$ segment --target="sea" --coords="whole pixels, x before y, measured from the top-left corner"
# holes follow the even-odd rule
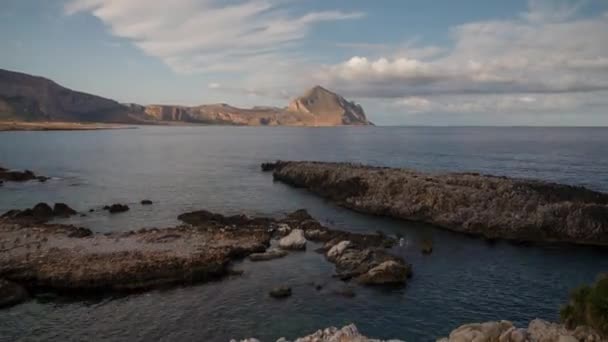
[[[424,224],[358,214],[337,206],[305,191],[274,182],[271,174],[261,172],[259,163],[278,160],[346,161],[372,165],[409,168],[429,172],[471,172],[542,180],[582,186],[608,193],[608,128],[492,127],[352,127],[318,128],[198,126],[194,127],[141,126],[133,129],[57,132],[0,132],[0,167],[30,170],[51,178],[48,182],[6,183],[0,189],[0,212],[32,206],[39,202],[64,202],[87,215],[57,222],[80,225],[101,233],[178,225],[177,215],[202,208],[220,213],[279,217],[302,207],[329,227],[357,232],[382,232],[402,239],[403,243],[391,250],[413,266],[413,278],[403,287],[387,288],[363,287],[333,279],[334,269],[311,243],[306,252],[293,253],[286,258],[262,263],[238,262],[233,266],[244,274],[208,283],[120,296],[74,297],[40,294],[26,303],[0,311],[0,341],[222,341],[250,337],[272,342],[281,337],[293,339],[326,327],[354,323],[365,335],[383,339],[396,338],[408,341],[433,341],[465,323],[506,319],[524,327],[534,318],[556,321],[571,289],[594,280],[600,273],[608,271],[608,250],[596,247],[568,245],[525,245],[502,242],[493,244]],[[294,295],[284,301],[270,298],[267,291],[280,285],[291,286]],[[132,210],[114,216],[98,209],[113,203],[127,203]],[[435,248],[431,255],[420,254],[420,241],[431,239]],[[356,294],[351,298],[337,294],[347,288]],[[144,198],[155,202],[151,207],[138,204]],[[323,284],[320,292],[312,284]]]

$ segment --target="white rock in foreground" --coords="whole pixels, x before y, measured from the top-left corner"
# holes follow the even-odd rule
[[[296,339],[294,342],[404,342],[399,340],[390,340],[386,341],[374,339],[370,339],[360,334],[354,324],[351,324],[340,329],[333,327],[318,331],[308,336]],[[260,342],[255,339],[247,339],[245,340],[241,340],[238,342]],[[284,338],[280,338],[275,342],[292,342]],[[237,342],[237,340],[231,340],[231,342]]]
[[[283,249],[290,250],[302,250],[306,248],[306,239],[303,230],[299,229],[294,229],[286,236],[282,238],[279,242],[279,247]]]

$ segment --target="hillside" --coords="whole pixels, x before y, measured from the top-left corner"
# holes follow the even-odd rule
[[[115,101],[101,97],[72,90],[63,87],[48,79],[0,69],[0,120],[31,121],[95,122],[118,123],[133,123],[138,121],[128,108]]]
[[[143,106],[135,104],[122,104],[110,99],[68,89],[46,78],[0,69],[0,121],[31,121],[123,123],[161,124],[181,123],[188,124],[210,124],[259,126],[264,125],[315,126],[370,125],[361,106],[351,102],[336,94],[319,86],[314,87],[290,103],[287,108],[269,107],[255,107],[248,109],[234,107],[227,104],[213,104],[190,107],[175,105],[155,105]]]

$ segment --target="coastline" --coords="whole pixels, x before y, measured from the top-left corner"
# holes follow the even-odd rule
[[[21,131],[85,131],[98,130],[121,129],[135,129],[135,126],[128,126],[121,124],[90,123],[70,122],[35,122],[13,121],[0,121],[0,132]]]

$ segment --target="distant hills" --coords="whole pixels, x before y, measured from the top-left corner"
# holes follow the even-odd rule
[[[0,69],[0,121],[33,121],[84,122],[139,124],[163,124],[186,123],[260,126],[264,125],[315,126],[371,125],[362,107],[320,86],[316,86],[291,102],[286,108],[270,107],[254,107],[250,109],[237,108],[226,104],[214,104],[191,107],[172,105],[152,105],[122,104],[113,100],[68,89],[46,78]]]

